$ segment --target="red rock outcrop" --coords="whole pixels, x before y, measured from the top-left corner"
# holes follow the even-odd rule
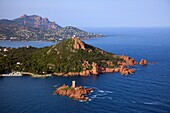
[[[96,64],[98,63],[93,62],[92,65],[90,65],[88,61],[83,61],[85,62],[81,65],[84,67],[82,72],[77,72],[61,73],[55,73],[55,75],[64,76],[79,76],[77,75],[83,76],[96,75],[102,73],[111,73],[115,72],[120,73],[123,75],[126,75],[134,73],[136,71],[133,69],[129,68],[128,69],[126,65],[122,65],[121,62],[119,66],[121,67],[115,68],[106,68],[100,67]],[[111,62],[107,62],[108,65],[111,66],[113,65]],[[87,69],[89,68],[87,67],[92,66],[92,69],[90,70]]]
[[[88,61],[83,61],[85,62],[81,65],[85,68],[88,68],[90,65]]]
[[[90,74],[90,70],[88,70],[84,69],[82,73],[81,71],[79,74],[81,76],[89,76]]]
[[[48,29],[48,30],[52,29],[56,29],[61,27],[59,26],[54,22],[51,22],[47,19],[49,18],[43,18],[37,15],[34,15],[28,16],[24,14],[23,16],[20,16],[20,20],[21,18],[25,20],[24,21],[20,21],[25,25],[32,26],[36,28],[44,29]]]
[[[64,84],[64,85],[56,89],[57,90],[53,93],[56,94],[57,94],[70,97],[71,98],[78,100],[88,101],[90,99],[85,95],[87,95],[94,90],[91,88],[83,88],[82,86],[74,87],[76,88],[70,87],[68,86]]]
[[[143,59],[142,58],[139,64],[142,65],[147,65],[147,60]]]
[[[67,73],[66,73],[62,76],[78,76],[79,74],[79,72],[69,72]]]
[[[79,39],[74,37],[74,35],[72,38],[74,42],[74,46],[73,44],[74,49],[81,49],[86,50],[85,47],[84,43]]]
[[[136,71],[134,69],[123,67],[119,67],[121,68],[106,68],[105,72],[107,73],[118,72],[122,74],[122,75],[126,75],[134,73]]]
[[[119,57],[125,61],[126,62],[121,62],[120,65],[128,66],[132,66],[138,64],[138,62],[137,62],[132,58],[131,58],[128,56],[123,55]]]
[[[98,65],[94,62],[93,61],[92,66],[91,74],[95,75],[99,74],[99,72]]]
[[[116,72],[115,71],[115,69],[113,68],[105,68],[105,72],[108,73]]]
[[[106,62],[108,66],[113,66],[113,62],[110,62],[108,61]]]
[[[79,76],[77,75],[83,76],[96,75],[102,73],[111,73],[115,72],[123,74],[121,75],[126,75],[131,74],[135,72],[135,70],[130,68],[127,68],[127,66],[133,66],[138,64],[138,63],[138,62],[134,60],[134,59],[124,55],[123,55],[119,57],[123,60],[122,62],[118,62],[119,67],[117,68],[107,68],[110,66],[114,66],[113,62],[109,61],[102,60],[104,61],[101,62],[104,62],[109,66],[105,68],[104,67],[100,67],[97,63],[93,62],[91,65],[88,61],[84,61],[82,64],[83,68],[83,71],[81,72],[75,72],[63,73],[62,76]],[[83,44],[78,44],[79,42],[80,41],[76,41],[76,42],[78,45],[73,45],[77,48],[81,48],[81,47],[85,49]],[[139,64],[142,65],[147,65],[147,61],[145,59],[141,59],[141,60]],[[78,40],[75,38],[73,38],[73,40]],[[58,74],[61,76],[61,73]],[[89,68],[90,66],[91,68],[91,69]]]
[[[134,69],[126,68],[120,68],[119,72],[123,75],[126,75],[134,73],[136,71]]]

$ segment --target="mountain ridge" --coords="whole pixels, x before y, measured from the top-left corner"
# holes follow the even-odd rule
[[[48,18],[44,18],[37,15],[31,15],[29,16],[25,14],[21,16],[20,17],[13,20],[13,21],[17,21],[15,22],[19,21],[21,25],[26,25],[27,27],[27,24],[32,27],[32,26],[36,28],[42,27],[42,29],[55,29],[60,28],[62,27],[58,25],[54,22],[50,22]]]
[[[73,34],[80,38],[86,38],[99,37],[103,37],[104,35],[87,32],[79,29],[75,27],[71,26],[62,27],[54,22],[49,21],[49,19],[48,18],[44,18],[40,16],[36,15],[31,15],[29,16],[25,14],[17,18],[12,20],[2,19],[0,21],[0,40],[39,40],[50,40],[48,41],[62,40],[70,38],[74,35]]]

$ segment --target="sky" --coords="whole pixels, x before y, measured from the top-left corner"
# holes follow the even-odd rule
[[[38,15],[43,17],[47,17],[50,21],[54,21],[58,24],[64,27],[69,25],[77,27],[170,27],[170,0],[0,0],[0,19],[14,19],[24,14],[31,15]]]

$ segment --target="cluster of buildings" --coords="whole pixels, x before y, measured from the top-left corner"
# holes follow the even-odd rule
[[[3,74],[0,76],[22,76],[21,72],[12,72],[7,74]]]
[[[4,49],[0,49],[0,52],[3,51],[5,52],[10,51],[6,48],[2,48]]]

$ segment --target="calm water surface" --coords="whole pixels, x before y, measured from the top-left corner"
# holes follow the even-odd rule
[[[0,41],[0,46],[7,47],[17,48],[21,47],[30,46],[41,48],[41,47],[50,46],[56,43],[56,42],[42,41]]]
[[[105,34],[110,37],[85,40],[85,42],[98,47],[104,50],[120,55],[124,54],[130,56],[134,58],[138,61],[142,58],[146,59],[150,62],[155,62],[158,64],[153,64],[151,63],[147,66],[135,66],[132,68],[136,69],[136,73],[128,76],[122,76],[118,73],[114,73],[104,74],[96,76],[84,77],[52,77],[44,79],[35,79],[28,77],[8,77],[0,78],[0,113],[89,113],[137,113],[169,113],[170,111],[170,44],[170,29],[160,28],[162,29],[134,29],[89,29],[89,31],[93,31]],[[81,85],[94,88],[94,92],[89,96],[92,101],[86,102],[81,102],[71,99],[67,97],[57,95],[53,95],[55,88],[65,83],[71,85],[72,80],[77,80],[77,85]],[[38,47],[48,46],[54,43],[46,42],[26,42],[21,46],[26,46],[31,43],[31,45]],[[20,42],[9,42],[11,43],[6,42],[0,42],[0,46],[17,47],[20,45]]]

